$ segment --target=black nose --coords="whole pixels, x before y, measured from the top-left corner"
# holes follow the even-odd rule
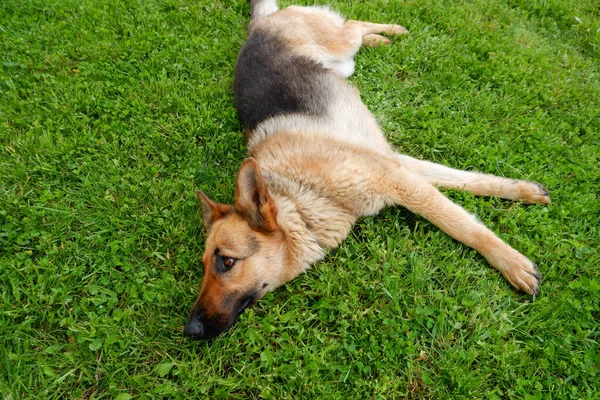
[[[203,339],[205,335],[205,329],[203,323],[201,319],[201,313],[195,306],[191,312],[188,320],[184,328],[184,335],[189,338],[194,339]]]

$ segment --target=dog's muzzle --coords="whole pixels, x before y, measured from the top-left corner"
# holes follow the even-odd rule
[[[189,317],[184,329],[184,335],[191,339],[197,340],[210,339],[228,330],[235,322],[240,314],[247,308],[256,303],[257,299],[256,294],[252,293],[244,296],[238,300],[233,310],[227,314],[222,314],[218,313],[210,316],[205,312],[201,305],[195,305],[192,309]]]
[[[205,327],[201,317],[203,313],[197,307],[193,307],[191,311],[190,315],[186,324],[184,328],[184,335],[189,338],[194,339],[205,339]]]

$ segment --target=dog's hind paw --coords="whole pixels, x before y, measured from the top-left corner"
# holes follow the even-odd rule
[[[389,39],[381,35],[375,34],[371,34],[364,36],[362,39],[362,45],[366,47],[377,47],[381,45],[386,45],[390,43]]]
[[[389,32],[385,32],[388,34],[393,35],[397,35],[406,34],[410,32],[405,28],[402,26],[394,24],[392,24],[390,29]]]

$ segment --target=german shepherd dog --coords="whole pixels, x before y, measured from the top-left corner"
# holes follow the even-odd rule
[[[358,90],[345,80],[354,72],[354,57],[361,46],[374,46],[390,43],[382,34],[397,35],[408,33],[403,26],[347,20],[327,7],[289,7],[279,11],[275,0],[251,0],[251,19],[248,38],[238,57],[234,85],[234,96],[239,115],[245,126],[249,157],[242,162],[237,178],[233,205],[218,204],[201,192],[197,193],[202,209],[204,226],[207,237],[203,258],[204,272],[199,294],[183,331],[188,338],[210,339],[229,329],[243,310],[271,291],[301,274],[344,240],[357,218],[378,213],[385,206],[400,205],[425,218],[455,239],[476,250],[516,288],[532,295],[539,293],[540,276],[534,263],[500,239],[473,216],[439,192],[436,187],[463,190],[482,196],[494,196],[529,203],[550,204],[549,192],[537,183],[457,170],[397,153],[386,140],[376,120],[361,101]]]

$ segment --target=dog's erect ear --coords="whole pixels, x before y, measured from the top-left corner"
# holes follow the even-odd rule
[[[208,233],[213,223],[220,218],[221,218],[232,210],[232,206],[228,205],[222,204],[217,203],[208,198],[202,191],[198,191],[197,194],[200,203],[202,207],[203,219],[203,224],[206,232]]]
[[[248,158],[242,164],[238,173],[235,194],[235,209],[244,216],[252,226],[256,229],[267,232],[273,232],[277,227],[276,219],[277,213],[277,209],[266,188],[258,164],[254,158]]]

